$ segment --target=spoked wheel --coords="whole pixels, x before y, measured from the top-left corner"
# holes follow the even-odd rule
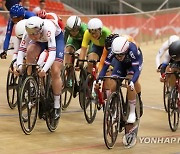
[[[18,78],[15,74],[14,76],[13,69],[13,65],[15,61],[15,60],[11,62],[8,72],[7,78],[6,87],[7,101],[10,108],[13,109],[15,108],[17,104],[17,100],[18,96],[17,97],[18,83]]]
[[[169,125],[171,129],[173,132],[177,130],[179,123],[179,112],[177,102],[178,104],[178,91],[177,93],[176,88],[173,88],[171,91],[168,101],[168,117]]]
[[[83,109],[84,108],[85,96],[84,90],[86,81],[87,74],[85,70],[83,69],[85,68],[83,68],[80,73],[79,89],[79,99],[80,107]]]
[[[54,116],[54,103],[53,94],[52,87],[48,88],[48,86],[46,90],[48,91],[47,93],[48,97],[47,95],[46,106],[46,123],[48,128],[50,132],[54,132],[57,128],[59,123],[59,119],[61,118],[55,119]],[[60,110],[62,105],[61,102],[60,100],[60,102]]]
[[[103,129],[104,139],[106,147],[109,149],[113,148],[113,145],[114,147],[118,135],[119,129],[120,120],[121,116],[120,111],[120,104],[119,106],[120,100],[119,101],[118,97],[117,93],[113,92],[108,98],[108,100],[107,100],[104,112],[104,116]]]
[[[72,98],[74,87],[75,82],[74,84],[75,79],[74,81],[75,75],[74,68],[75,67],[66,65],[63,70],[62,73],[62,81],[63,85],[62,94],[62,108],[63,110],[67,108],[69,105]]]
[[[35,125],[37,119],[38,107],[39,106],[38,101],[38,88],[37,83],[33,77],[32,76],[28,76],[24,81],[21,88],[22,88],[20,92],[20,96],[18,105],[19,115],[20,124],[22,129],[25,134],[29,135],[32,131]]]
[[[166,82],[164,82],[163,91],[163,98],[165,111],[168,112],[168,96],[170,92],[169,91],[169,87],[168,87]]]
[[[92,88],[94,79],[93,78],[91,74],[90,73],[87,77],[84,89],[85,100],[84,103],[84,112],[85,118],[88,123],[92,123],[94,120],[96,116],[97,111],[98,95],[96,94],[95,98],[93,98],[92,93]]]

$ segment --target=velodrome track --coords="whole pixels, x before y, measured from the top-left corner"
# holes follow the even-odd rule
[[[125,149],[122,144],[122,134],[119,134],[116,145],[113,149],[109,150],[105,147],[102,128],[103,120],[103,115],[102,110],[98,112],[94,123],[90,125],[86,123],[83,113],[79,106],[77,98],[73,99],[69,107],[66,111],[63,111],[59,126],[56,132],[52,133],[49,132],[44,121],[38,119],[34,130],[31,135],[25,135],[22,131],[20,127],[17,108],[13,110],[9,109],[6,99],[6,79],[8,67],[12,58],[9,55],[7,60],[0,60],[0,131],[0,154],[12,154],[16,153],[21,154],[69,154],[115,154],[153,154],[180,154],[180,127],[176,132],[171,132],[168,124],[167,113],[163,110],[162,89],[162,85],[159,81],[159,74],[155,70],[155,56],[162,42],[158,41],[156,43],[140,44],[144,55],[144,65],[141,77],[142,93],[142,97],[144,104],[144,114],[141,120],[138,137],[146,137],[146,142],[141,143],[140,139],[135,147],[130,149]],[[154,144],[149,142],[149,137],[156,138],[174,138],[179,139],[179,143],[175,142],[171,143],[167,142],[162,144],[162,142]]]

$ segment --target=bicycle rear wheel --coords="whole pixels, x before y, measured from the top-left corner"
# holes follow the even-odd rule
[[[63,70],[62,73],[62,81],[63,85],[62,94],[62,108],[63,110],[67,108],[69,105],[72,98],[73,93],[74,89],[75,79],[74,81],[75,75],[74,68],[75,67],[71,66],[66,65]]]
[[[112,149],[114,146],[118,135],[121,116],[120,109],[120,104],[119,106],[120,101],[117,93],[115,92],[113,92],[108,98],[108,100],[107,100],[104,112],[103,130],[103,132],[105,144],[108,149]]]
[[[170,93],[168,101],[168,119],[170,128],[173,132],[177,130],[179,123],[179,113],[177,104],[178,102],[178,93],[176,89],[177,88],[173,88]]]
[[[7,101],[10,108],[13,109],[15,108],[17,104],[18,94],[17,92],[18,88],[18,77],[14,75],[13,70],[13,65],[15,61],[15,60],[11,62],[8,72],[7,78],[6,87]]]
[[[32,76],[28,76],[24,81],[22,84],[20,94],[19,92],[20,96],[18,106],[19,114],[19,118],[21,127],[24,133],[28,135],[31,133],[34,128],[37,118],[38,108],[39,104],[38,95],[38,86],[36,81]]]
[[[168,83],[164,82],[163,91],[163,98],[165,111],[168,112],[168,98],[169,92],[169,88],[166,84]]]
[[[82,70],[81,68],[80,74],[79,89],[79,103],[81,108],[83,109],[84,108],[85,96],[84,90],[86,81],[87,73],[84,67]]]
[[[53,91],[52,89],[50,76],[48,76],[49,78],[47,79],[46,86],[46,103],[45,101],[46,108],[45,106],[46,110],[46,124],[50,132],[54,132],[57,128],[59,123],[59,119],[61,118],[55,119],[54,116],[54,100]],[[61,99],[60,102],[60,110],[62,105],[61,104]]]
[[[84,103],[84,112],[85,118],[88,123],[92,123],[95,119],[97,111],[98,96],[96,93],[96,98],[93,98],[92,93],[92,88],[94,79],[93,78],[91,74],[90,73],[87,77],[84,89],[85,100]]]

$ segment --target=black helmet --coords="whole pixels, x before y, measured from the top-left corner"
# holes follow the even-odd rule
[[[110,34],[107,38],[106,36],[105,42],[105,46],[106,50],[110,50],[108,49],[110,48],[113,41],[116,37],[119,37],[119,34]]]
[[[176,41],[172,43],[171,44],[169,47],[169,54],[172,59],[176,60],[180,60],[179,57],[180,59],[180,40]]]

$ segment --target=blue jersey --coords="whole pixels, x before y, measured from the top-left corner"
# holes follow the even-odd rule
[[[10,40],[12,33],[12,29],[13,31],[14,24],[11,19],[11,17],[8,22],[6,33],[4,42],[3,47],[4,52],[6,50],[8,50]],[[29,11],[25,11],[24,18],[25,19],[27,19],[33,16],[35,16],[35,14],[34,13]]]
[[[115,70],[117,72],[125,72],[127,69],[132,71],[133,73],[132,82],[135,83],[139,77],[142,67],[143,58],[142,53],[140,50],[134,43],[130,42],[129,45],[128,52],[123,61],[119,61],[115,58],[115,54],[113,53],[111,49],[108,52],[108,54],[105,61],[102,69],[99,74],[99,77],[101,77],[105,76],[107,70],[109,66],[112,62],[113,61],[114,69],[117,69],[118,69],[118,70]],[[114,62],[113,58],[114,59],[116,60]],[[120,70],[121,71],[117,71],[119,70]],[[114,71],[113,69],[113,73]]]

